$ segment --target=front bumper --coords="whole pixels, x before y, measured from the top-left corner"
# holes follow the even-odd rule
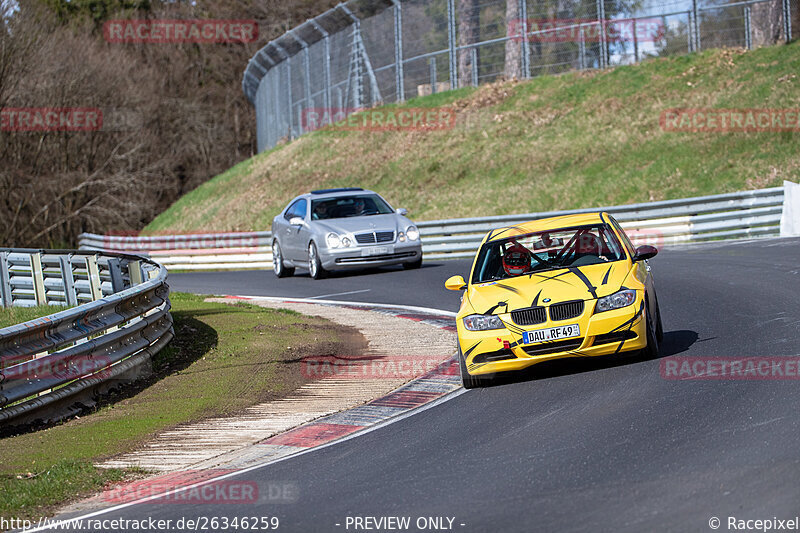
[[[421,242],[418,240],[410,242],[399,242],[353,247],[345,249],[321,249],[319,253],[323,268],[330,271],[336,270],[362,269],[367,267],[392,265],[419,261],[422,256]]]
[[[464,329],[462,316],[457,317],[457,326],[460,351],[464,355],[469,375],[481,375],[520,370],[544,361],[572,357],[586,357],[601,356],[644,349],[647,343],[643,293],[637,293],[637,300],[631,305],[621,309],[593,314],[595,301],[588,301],[583,315],[574,319],[558,322],[549,321],[535,326],[515,327],[526,331],[542,329],[577,323],[580,328],[581,336],[574,339],[523,345],[522,336],[507,329],[480,331],[471,331]],[[513,324],[509,315],[500,315],[504,322]]]

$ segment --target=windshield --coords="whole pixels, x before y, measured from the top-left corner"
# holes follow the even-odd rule
[[[624,259],[625,255],[619,241],[610,226],[602,224],[526,234],[485,243],[481,249],[474,269],[472,283],[479,283],[510,278],[520,275],[562,268],[599,264]]]
[[[312,202],[312,220],[321,220],[394,213],[392,209],[382,198],[375,194],[361,194],[363,195],[344,196],[314,200]]]

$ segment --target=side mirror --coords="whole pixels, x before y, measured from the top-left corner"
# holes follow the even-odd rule
[[[408,214],[408,210],[405,208],[398,208],[397,210],[396,208],[396,213],[402,216],[406,216]]]
[[[303,226],[305,223],[303,219],[299,217],[292,217],[289,221],[290,225],[295,226]]]
[[[658,249],[652,246],[648,245],[644,245],[637,248],[633,260],[634,262],[639,261],[650,259],[656,256],[658,252]]]
[[[466,290],[467,285],[462,275],[457,275],[451,277],[446,280],[445,285],[446,289],[456,291]]]

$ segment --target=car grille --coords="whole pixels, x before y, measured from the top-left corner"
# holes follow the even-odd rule
[[[364,233],[354,235],[358,244],[370,244],[392,242],[394,239],[394,231],[380,231],[376,232]]]
[[[511,313],[512,320],[518,325],[525,326],[538,324],[546,322],[546,312],[544,307],[535,307],[513,311]]]
[[[559,321],[571,319],[580,316],[584,310],[584,302],[581,300],[556,304],[550,306],[550,317],[552,321]]]
[[[524,346],[523,350],[529,355],[535,356],[572,350],[579,348],[583,342],[582,338],[568,340],[528,346]]]

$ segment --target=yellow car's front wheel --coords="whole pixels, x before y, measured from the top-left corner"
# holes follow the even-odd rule
[[[460,371],[463,387],[467,389],[477,388],[486,386],[491,383],[491,377],[485,376],[476,376],[470,375],[467,369],[464,357],[459,346],[457,355],[459,362]]]

